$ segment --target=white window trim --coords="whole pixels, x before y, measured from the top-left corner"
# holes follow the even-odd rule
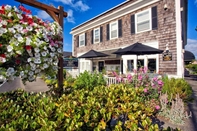
[[[150,31],[152,28],[152,15],[151,8],[148,9],[135,14],[135,28],[136,32],[135,30],[136,34],[139,33],[146,32],[146,31]],[[149,26],[150,28],[146,30],[140,31],[138,33],[137,29],[137,15],[141,14],[145,12],[146,12],[149,11],[149,22],[150,20],[149,24],[151,24]]]
[[[80,47],[86,46],[85,45],[85,33],[81,34],[79,36],[79,44],[78,42],[79,46]],[[84,38],[84,45],[80,45],[80,41],[82,41],[80,39],[83,34]]]
[[[110,32],[110,40],[118,38],[119,29],[118,28],[118,21],[113,21],[115,22],[111,22],[110,25],[109,34]],[[113,24],[116,23],[117,27],[117,37],[112,38],[111,35],[111,25]]]
[[[101,36],[100,32],[100,28],[95,28],[93,33],[94,37],[93,35],[94,41],[93,40],[94,44],[99,43],[100,43],[100,34]],[[95,42],[95,31],[98,30],[99,34],[99,41],[97,42]]]

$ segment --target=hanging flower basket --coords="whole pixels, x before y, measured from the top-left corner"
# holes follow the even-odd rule
[[[31,16],[31,11],[26,9],[22,6],[19,6],[19,8],[10,6],[9,4],[5,6],[0,6],[0,75],[4,75],[7,80],[20,76],[24,82],[29,81],[34,81],[39,74],[43,73],[48,76],[53,77],[57,75],[58,67],[57,62],[58,64],[58,58],[62,56],[63,39],[62,38],[62,29],[57,22],[52,22],[54,23],[45,22],[35,16]]]

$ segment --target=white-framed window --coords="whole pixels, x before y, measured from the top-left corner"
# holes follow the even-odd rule
[[[151,15],[151,8],[147,10],[145,10],[143,11],[135,14],[135,23],[136,33],[142,32],[146,31],[151,30],[152,26],[151,22],[152,24]]]
[[[85,46],[85,33],[81,34],[79,36],[79,47],[84,46]]]
[[[113,39],[118,38],[118,21],[117,21],[110,23],[110,39]]]
[[[94,28],[94,43],[99,43],[100,41],[100,28],[96,28],[95,30]]]

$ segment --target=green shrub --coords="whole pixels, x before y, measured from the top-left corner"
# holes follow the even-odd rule
[[[173,97],[171,98],[175,98],[176,94],[179,94],[181,99],[183,99],[185,102],[191,99],[192,92],[192,88],[187,82],[187,81],[181,78],[175,79],[176,78],[171,78],[171,79],[167,77],[163,77],[162,79],[164,83],[162,90],[162,93],[166,93],[166,91],[169,97],[170,100],[171,96]]]
[[[186,69],[187,67],[190,71],[191,70],[192,75],[193,74],[197,74],[197,64],[188,64],[190,65],[186,65]]]
[[[138,130],[140,129],[146,131],[151,130],[158,131],[158,125],[153,125],[150,117],[153,117],[154,108],[147,107],[141,100],[141,94],[144,93],[142,88],[128,88],[123,85],[113,85],[109,87],[100,86],[93,88],[91,92],[87,87],[80,90],[74,90],[69,95],[64,95],[58,99],[55,99],[49,95],[45,94],[31,93],[27,93],[20,90],[12,92],[0,94],[0,130],[4,131],[11,130],[31,131],[36,130],[44,131],[49,130],[49,131],[62,130],[72,131],[73,130],[107,130],[124,130],[128,129],[133,130]]]
[[[95,87],[101,85],[106,85],[106,82],[102,74],[99,73],[99,74],[95,72],[93,73],[91,73],[87,71],[83,72],[85,73],[80,73],[80,74],[76,79],[74,83],[74,87],[77,89],[87,88],[91,90]]]

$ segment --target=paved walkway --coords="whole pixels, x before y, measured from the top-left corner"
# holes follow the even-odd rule
[[[17,78],[13,81],[7,82],[3,84],[0,88],[0,92],[5,92],[15,90],[19,88],[21,88],[28,92],[44,92],[49,90],[48,86],[45,83],[41,78],[37,78],[36,81],[32,82],[28,82],[24,85],[21,80],[20,78]]]

